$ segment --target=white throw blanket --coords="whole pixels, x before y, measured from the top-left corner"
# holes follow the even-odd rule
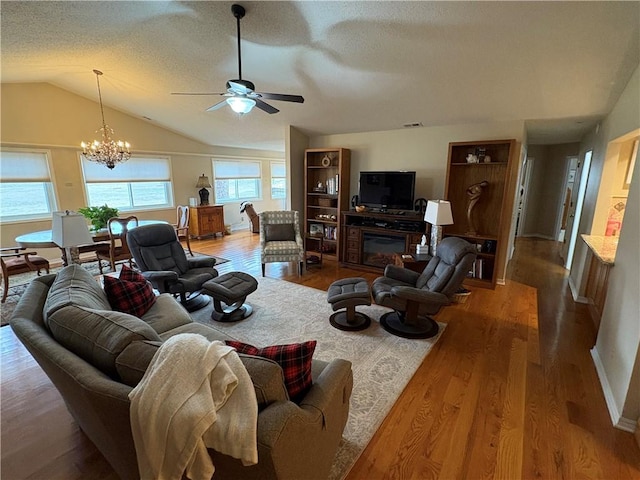
[[[191,480],[210,479],[215,469],[206,447],[239,459],[247,466],[258,462],[257,445],[257,401],[251,380],[236,351],[220,342],[212,342],[198,334],[178,334],[165,341],[153,358],[143,378],[129,395],[131,401],[130,418],[141,478],[159,480],[180,479],[184,471]]]

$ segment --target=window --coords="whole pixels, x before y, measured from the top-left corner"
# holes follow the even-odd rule
[[[51,218],[52,212],[56,210],[57,206],[51,178],[47,151],[13,150],[3,149],[0,153],[0,220],[5,221],[14,221],[34,219]]]
[[[82,157],[82,161],[88,205],[95,206],[107,205],[123,211],[170,207],[173,203],[171,184],[171,172],[170,159],[166,157],[150,157],[132,156],[127,162],[117,165],[112,171],[99,163],[88,161]]]
[[[286,170],[284,162],[271,162],[271,199],[282,199],[286,198]]]
[[[232,202],[261,199],[261,163],[258,161],[253,161],[241,160],[237,161],[231,160],[214,160],[214,175],[215,179],[214,184],[216,203]]]

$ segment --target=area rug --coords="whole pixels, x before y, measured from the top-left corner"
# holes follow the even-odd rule
[[[9,286],[7,298],[4,304],[0,304],[0,326],[4,326],[8,324],[12,313],[17,303],[26,289],[29,283],[36,277],[36,273],[25,273],[12,276],[9,279]],[[87,262],[82,264],[83,268],[87,269],[91,274],[96,276],[100,275],[97,261]],[[216,256],[210,255],[216,258],[216,265],[220,265],[229,262],[229,260]],[[51,267],[50,273],[57,273],[62,267]],[[111,271],[108,264],[105,269],[103,263],[103,270],[105,274]],[[205,255],[194,252],[194,256]]]
[[[379,306],[362,306],[357,309],[371,317],[372,323],[368,329],[357,332],[347,332],[331,327],[329,317],[333,312],[326,299],[326,292],[287,282],[266,278],[259,278],[259,288],[246,299],[255,311],[251,317],[236,323],[221,323],[211,320],[212,305],[191,314],[194,320],[212,327],[238,340],[260,347],[314,340],[318,341],[314,357],[326,361],[341,357],[352,362],[354,385],[348,421],[343,436],[330,476],[330,480],[340,480],[344,478],[371,439],[402,391],[444,330],[444,325],[440,323],[440,334],[432,339],[412,340],[397,337],[383,330],[378,321],[381,315],[390,310]]]

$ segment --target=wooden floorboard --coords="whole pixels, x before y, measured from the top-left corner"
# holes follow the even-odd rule
[[[572,302],[565,271],[562,267],[554,241],[518,238],[505,285],[492,290],[474,288],[466,303],[444,308],[436,319],[448,325],[439,341],[426,358],[347,477],[347,480],[374,479],[640,479],[640,452],[632,434],[613,429],[590,353],[596,334],[585,306]],[[2,480],[41,479],[111,480],[117,478],[110,466],[74,423],[56,389],[7,326],[0,329],[1,403],[1,476]],[[241,270],[257,277],[261,275],[258,235],[240,231],[231,235],[191,242],[194,251],[230,259],[218,267],[220,273]],[[340,267],[335,261],[325,261],[321,268],[311,267],[300,277],[295,264],[267,264],[266,276],[325,290],[336,279],[359,275],[371,281],[378,275]]]

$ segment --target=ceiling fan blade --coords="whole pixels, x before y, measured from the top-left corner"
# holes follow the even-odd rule
[[[280,94],[268,93],[264,93],[260,92],[259,95],[266,99],[292,102],[299,103],[304,103],[304,97],[297,95]]]
[[[270,114],[274,114],[280,111],[276,108],[266,103],[259,99],[255,98],[256,106],[258,108]]]
[[[223,95],[228,95],[225,93],[215,93],[195,92],[191,93],[187,92],[172,92],[171,95],[200,95],[204,96]]]
[[[206,109],[206,111],[213,111],[221,108],[226,105],[227,105],[227,101],[225,100],[222,101]]]
[[[235,92],[241,94],[246,95],[253,92],[253,91],[249,86],[244,84],[245,83],[249,83],[251,82],[246,82],[240,83],[230,80],[228,83],[231,89]]]

